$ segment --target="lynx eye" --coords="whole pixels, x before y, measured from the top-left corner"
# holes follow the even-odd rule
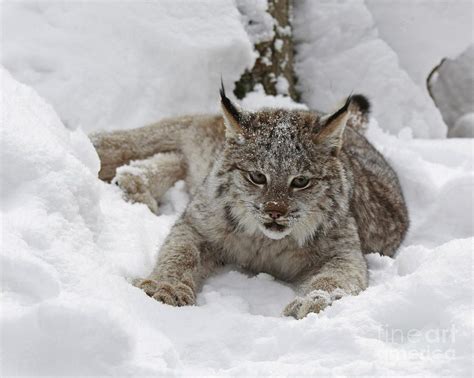
[[[305,188],[309,185],[310,181],[306,176],[298,176],[293,179],[291,183],[291,187],[299,189],[301,189]]]
[[[248,177],[250,181],[256,185],[263,185],[267,182],[266,177],[263,173],[257,172],[248,172]]]

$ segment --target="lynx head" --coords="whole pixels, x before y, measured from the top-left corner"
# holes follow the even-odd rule
[[[218,197],[223,197],[227,220],[236,228],[249,233],[263,234],[272,239],[295,238],[301,246],[316,233],[325,230],[338,219],[340,215],[347,211],[350,192],[351,188],[343,168],[341,151],[346,124],[353,115],[368,111],[368,101],[362,96],[351,96],[342,107],[333,114],[322,116],[314,112],[295,110],[267,109],[255,112],[250,112],[240,109],[227,98],[222,87],[221,92],[221,103],[226,129],[226,140],[222,163],[216,176],[221,178],[216,192]]]

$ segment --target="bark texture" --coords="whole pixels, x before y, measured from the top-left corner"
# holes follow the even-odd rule
[[[273,32],[266,39],[255,42],[255,49],[258,54],[255,64],[251,70],[246,70],[237,83],[234,92],[237,98],[241,99],[249,92],[254,90],[255,85],[260,84],[262,85],[266,94],[273,95],[281,94],[290,96],[295,101],[299,101],[299,95],[295,88],[296,80],[293,65],[293,55],[294,55],[291,23],[292,19],[292,0],[268,0],[268,5],[267,12],[273,20]],[[250,17],[246,22],[251,26],[255,21]]]

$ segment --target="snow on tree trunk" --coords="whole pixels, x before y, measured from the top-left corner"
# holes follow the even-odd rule
[[[255,86],[259,84],[263,86],[265,93],[269,95],[288,95],[294,100],[298,101],[299,95],[295,88],[296,79],[293,67],[293,43],[291,22],[292,18],[292,0],[261,0],[257,1],[247,0],[238,0],[237,4],[247,31],[253,43],[258,56],[252,69],[246,70],[235,86],[234,94],[241,99],[248,93],[254,90]]]

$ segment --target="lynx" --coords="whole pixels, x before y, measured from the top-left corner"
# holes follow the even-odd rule
[[[299,295],[283,309],[283,314],[300,319],[311,313],[317,313],[345,295],[356,295],[368,286],[368,272],[364,254],[374,252],[392,256],[404,238],[408,227],[408,214],[396,174],[384,159],[363,136],[369,113],[369,102],[363,95],[350,96],[343,106],[332,114],[298,110],[268,109],[252,112],[241,109],[227,97],[222,86],[221,93],[222,115],[189,116],[170,119],[138,129],[95,134],[91,138],[101,160],[100,178],[114,181],[130,200],[147,204],[153,212],[159,212],[159,199],[178,179],[185,179],[192,198],[185,211],[173,227],[162,247],[155,267],[147,278],[137,280],[135,284],[156,300],[174,306],[192,305],[196,303],[196,294],[204,279],[223,264],[235,264],[252,272],[265,272],[295,285]]]

